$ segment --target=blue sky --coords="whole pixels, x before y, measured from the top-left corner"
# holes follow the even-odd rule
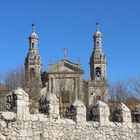
[[[36,25],[36,31],[39,37],[39,51],[42,58],[43,64],[43,71],[47,69],[50,58],[54,64],[63,57],[63,49],[66,45],[67,49],[67,56],[70,61],[77,63],[79,57],[81,61],[81,67],[84,69],[85,73],[84,77],[88,79],[89,77],[89,59],[93,49],[93,41],[92,37],[95,31],[95,22],[98,20],[100,24],[100,30],[103,35],[103,48],[107,58],[108,66],[107,64],[108,77],[109,81],[114,82],[132,77],[140,76],[140,7],[140,0],[5,0],[1,0],[0,4],[0,72],[4,73],[20,65],[24,64],[24,59],[27,54],[28,50],[28,38],[31,32],[31,25],[34,21]]]

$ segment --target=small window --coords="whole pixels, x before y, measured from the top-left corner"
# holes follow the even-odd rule
[[[32,68],[30,70],[30,79],[33,80],[34,80],[35,76],[35,70],[36,69]]]
[[[32,48],[34,48],[34,43],[32,43]]]
[[[96,67],[96,75],[97,77],[101,77],[101,68],[100,67]]]
[[[97,47],[99,47],[99,41],[96,42]]]

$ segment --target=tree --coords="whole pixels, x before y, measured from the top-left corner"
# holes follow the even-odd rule
[[[33,113],[38,109],[38,103],[40,96],[41,82],[40,84],[38,79],[34,79],[34,80],[27,83],[27,81],[25,79],[25,73],[24,66],[20,66],[14,69],[15,70],[10,70],[9,72],[5,74],[3,80],[4,78],[4,83],[14,89],[18,87],[20,87],[24,89],[26,93],[27,92],[29,94],[30,104],[30,112]]]
[[[140,77],[135,77],[137,78],[133,78],[129,79],[129,83],[130,87],[134,94],[136,94],[136,96],[140,97]]]
[[[110,91],[109,96],[110,94],[110,100],[113,100],[119,102],[125,102],[125,100],[129,97],[130,93],[129,89],[128,91],[128,86],[126,82],[122,81],[117,82],[116,84],[112,85],[110,85]]]
[[[110,109],[110,119],[113,120],[114,120],[114,116],[115,118],[114,114],[118,113],[116,112],[117,110],[116,111],[117,104],[122,102],[124,103],[128,97],[129,96],[128,85],[125,83],[127,82],[121,81],[117,82],[116,84],[108,86],[110,87],[110,88],[109,92],[110,90],[109,96],[110,94],[109,103],[108,102]]]
[[[135,95],[134,91],[139,91],[139,86],[138,86],[139,84],[137,80],[131,81],[133,80],[129,80],[125,81],[119,81],[119,82],[115,84],[110,86],[110,98],[109,102],[110,110],[110,115],[111,113],[110,117],[111,121],[114,117],[114,114],[116,114],[116,106],[117,104],[122,102],[126,104],[127,108],[128,106],[131,111],[133,115],[133,111],[135,111],[135,107],[139,104],[140,104],[140,99]]]
[[[3,80],[3,75],[4,74],[0,73],[0,82],[4,81]]]
[[[11,70],[7,73],[4,75],[3,79],[6,85],[8,85],[13,88],[22,87],[22,86],[24,82],[24,67],[22,66],[18,66],[20,67],[15,68],[17,69]]]
[[[34,113],[37,112],[39,105],[39,100],[41,96],[41,89],[42,85],[38,79],[34,79],[34,80],[28,83],[25,83],[23,87],[24,90],[29,94],[30,104],[30,113]]]

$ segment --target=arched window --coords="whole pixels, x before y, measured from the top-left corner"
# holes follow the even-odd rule
[[[101,68],[100,67],[96,67],[96,77],[99,78],[101,77]]]
[[[30,70],[30,78],[32,81],[35,77],[35,70],[36,69],[32,68]]]
[[[32,43],[32,48],[34,48],[34,43]]]

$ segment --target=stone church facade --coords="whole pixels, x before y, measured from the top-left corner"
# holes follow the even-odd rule
[[[43,89],[45,87],[48,93],[51,92],[52,94],[56,94],[56,95],[60,102],[60,107],[65,108],[75,100],[77,99],[83,101],[86,106],[87,107],[91,105],[91,104],[95,104],[98,100],[107,101],[108,86],[107,82],[106,69],[106,58],[102,48],[102,34],[99,30],[99,26],[97,23],[96,28],[96,32],[95,32],[93,37],[94,43],[93,51],[91,55],[89,64],[90,66],[90,80],[84,80],[82,77],[85,71],[80,68],[80,61],[76,64],[68,60],[66,54],[66,48],[64,48],[64,55],[63,59],[59,62],[55,64],[53,64],[50,62],[48,70],[42,73],[42,63],[41,58],[38,51],[38,37],[36,32],[35,31],[35,27],[36,26],[32,25],[32,32],[29,38],[29,51],[25,60],[25,76],[27,83],[34,82],[32,81],[36,80],[39,82],[37,83],[41,83]]]

